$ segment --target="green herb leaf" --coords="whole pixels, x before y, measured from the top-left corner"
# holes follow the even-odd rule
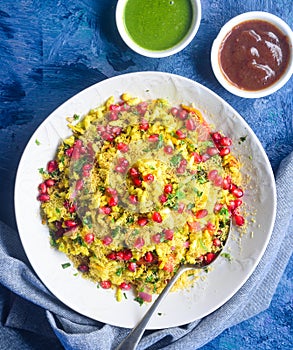
[[[178,166],[182,158],[182,155],[180,154],[176,154],[178,155],[174,155],[170,160],[171,164],[175,167]]]
[[[36,145],[40,146],[39,145],[41,144],[39,140],[37,138],[35,141]]]
[[[241,137],[239,139],[239,144],[243,143],[245,140],[246,142],[247,136],[248,135]]]
[[[144,304],[144,300],[140,297],[137,297],[133,299],[138,302],[140,305],[140,306]]]
[[[229,261],[233,260],[232,259],[231,255],[228,253],[221,253],[220,255],[225,258]]]
[[[65,269],[71,266],[71,264],[69,263],[64,263],[61,265],[63,269]]]

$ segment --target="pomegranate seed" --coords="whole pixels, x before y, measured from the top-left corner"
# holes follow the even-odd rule
[[[127,249],[126,248],[123,252],[123,259],[124,261],[128,261],[132,258],[132,254],[131,250]]]
[[[86,171],[87,171],[91,170],[92,166],[92,165],[88,163],[84,165],[83,165],[82,169]]]
[[[113,134],[117,136],[121,134],[122,130],[123,129],[117,126],[113,126],[112,129],[111,128]]]
[[[226,147],[224,148],[222,148],[219,153],[220,156],[223,157],[229,154],[230,152],[230,148]]]
[[[214,170],[209,171],[208,175],[208,179],[211,181],[214,181],[218,174],[218,172],[215,168]]]
[[[100,282],[100,286],[104,289],[110,289],[112,284],[111,285],[111,281],[107,280],[108,281],[102,281]]]
[[[47,187],[51,187],[55,185],[55,180],[51,179],[47,179],[45,182],[45,183]]]
[[[135,272],[137,267],[136,263],[134,262],[130,262],[128,265],[128,270],[132,272]]]
[[[86,171],[83,171],[82,174],[83,177],[89,177],[90,176],[90,172]]]
[[[164,236],[166,240],[172,240],[174,236],[174,231],[170,229],[166,229],[165,231],[164,229]]]
[[[192,131],[196,129],[196,125],[193,119],[188,119],[187,121],[186,119],[185,125],[187,130]]]
[[[193,152],[192,154],[194,158],[195,163],[199,163],[202,162],[202,156],[196,152]]]
[[[234,197],[239,198],[241,198],[243,195],[244,194],[242,189],[237,187],[232,189],[231,188],[230,193],[234,195]]]
[[[118,120],[118,115],[117,111],[110,111],[109,116],[109,120],[112,121]]]
[[[71,157],[73,160],[78,160],[80,157],[80,149],[76,147],[74,147]]]
[[[124,252],[122,251],[120,251],[116,253],[116,259],[119,260],[124,260]]]
[[[74,149],[75,148],[72,147],[68,148],[65,152],[65,154],[69,157],[71,157],[73,153]]]
[[[207,154],[203,154],[201,157],[202,162],[204,162],[208,160],[209,158],[210,160],[210,156],[206,153]]]
[[[50,196],[47,194],[40,194],[37,198],[38,200],[42,202],[46,202],[50,200]]]
[[[121,105],[117,104],[112,104],[109,106],[109,110],[112,111],[117,111],[117,112],[121,110]]]
[[[57,169],[58,165],[56,161],[52,160],[53,161],[49,161],[47,165],[47,170],[50,174],[51,173]]]
[[[183,174],[186,170],[186,168],[184,167],[180,167],[176,168],[176,173],[181,174]]]
[[[84,240],[87,244],[91,244],[94,240],[94,234],[90,233],[88,233],[84,236]]]
[[[42,194],[46,194],[47,192],[47,187],[45,183],[41,183],[38,187],[40,193]]]
[[[245,222],[245,220],[243,216],[239,215],[234,215],[233,218],[234,221],[237,226],[243,226]]]
[[[119,173],[125,173],[126,169],[118,165],[118,166],[115,167],[115,171]]]
[[[142,248],[143,247],[145,243],[143,238],[142,237],[138,237],[135,241],[134,243],[134,247],[138,249]]]
[[[129,173],[131,177],[138,177],[140,174],[139,170],[137,168],[133,168],[133,167],[129,169]]]
[[[209,231],[215,231],[215,225],[210,222],[208,222],[206,226],[206,229]]]
[[[217,247],[221,246],[221,242],[220,239],[216,238],[214,239],[213,240],[213,245]]]
[[[217,143],[221,140],[222,136],[219,132],[216,132],[212,134],[212,136],[213,140]]]
[[[159,233],[156,234],[152,236],[152,241],[157,244],[161,242],[161,234]]]
[[[179,203],[178,207],[178,211],[177,209],[178,213],[180,213],[181,215],[181,212],[182,214],[185,208],[185,204],[183,203]]]
[[[143,122],[139,125],[139,129],[145,131],[147,131],[149,128],[149,123],[145,122]]]
[[[106,193],[113,196],[117,196],[117,191],[114,189],[110,187],[109,186],[106,190]]]
[[[172,154],[173,152],[173,147],[171,146],[165,146],[164,148],[164,152],[167,154]]]
[[[212,253],[207,253],[205,256],[205,260],[207,264],[211,263],[216,257],[216,254]]]
[[[231,186],[231,178],[229,177],[227,177],[223,179],[222,188],[225,190],[229,190]]]
[[[101,212],[106,215],[109,215],[112,211],[113,210],[109,207],[105,206],[100,208],[100,212]]]
[[[128,152],[129,148],[128,145],[122,142],[121,142],[117,144],[117,149],[123,153],[124,153]]]
[[[136,177],[137,178],[133,178],[133,180],[132,180],[134,185],[137,187],[140,187],[142,184],[142,180],[140,178]]]
[[[82,264],[78,266],[78,269],[79,271],[84,273],[89,271],[89,269],[88,265]]]
[[[220,145],[223,146],[231,146],[232,144],[232,140],[228,137],[222,137],[219,141]]]
[[[130,290],[131,288],[131,284],[130,283],[122,282],[119,286],[120,289],[125,290]]]
[[[105,245],[110,245],[111,244],[113,240],[111,236],[106,236],[102,239],[102,243]]]
[[[83,142],[79,139],[78,139],[74,142],[74,146],[77,148],[81,148],[83,146]]]
[[[108,204],[110,207],[117,206],[118,202],[118,201],[117,197],[110,197],[108,201]]]
[[[208,215],[208,213],[207,209],[200,209],[202,210],[198,210],[195,215],[197,219],[199,219],[203,218]]]
[[[159,196],[159,199],[161,203],[165,203],[167,200],[167,196],[163,194]]]
[[[154,259],[154,257],[152,253],[151,252],[147,252],[144,257],[144,260],[149,263],[151,263]]]
[[[128,167],[129,165],[129,163],[127,159],[125,158],[119,158],[118,161],[118,165],[119,165],[124,168]]]
[[[148,223],[148,219],[145,217],[140,217],[139,219],[138,217],[137,223],[138,225],[143,227],[144,226]]]
[[[216,177],[213,182],[214,182],[214,185],[218,187],[222,187],[223,182],[223,178],[219,175],[217,176]]]
[[[173,188],[172,184],[166,184],[164,188],[164,193],[169,194],[172,192]]]
[[[117,257],[116,252],[112,252],[108,254],[107,257],[108,259],[112,260],[116,260]]]
[[[173,116],[178,116],[179,110],[177,107],[173,107],[173,109],[172,107],[170,111]]]
[[[129,201],[133,204],[137,204],[138,202],[138,197],[135,195],[130,195],[129,197]]]
[[[152,174],[148,174],[144,176],[143,179],[145,182],[153,182],[154,180],[154,176]]]
[[[186,134],[181,130],[180,129],[176,131],[177,138],[181,140],[186,138]]]
[[[180,120],[185,120],[188,116],[188,112],[185,110],[183,109],[179,111],[178,115],[177,115]]]
[[[157,134],[153,134],[148,137],[149,142],[158,142],[159,138],[159,135]]]
[[[148,104],[147,102],[142,102],[138,104],[136,108],[140,115],[144,115],[145,114],[147,110]]]
[[[108,141],[110,142],[114,140],[114,136],[107,132],[103,132],[101,135],[101,138],[102,136],[103,140]]]
[[[234,202],[235,202],[235,206],[238,207],[242,205],[242,200],[240,199],[235,199]]]
[[[73,228],[77,226],[78,225],[77,222],[76,222],[73,220],[65,220],[64,222],[65,226],[69,228]]]
[[[162,222],[162,218],[160,213],[158,212],[154,212],[152,216],[153,221],[158,222],[156,223],[160,223]]]
[[[215,147],[208,147],[206,151],[209,156],[213,156],[218,154],[219,152],[217,148]]]
[[[217,203],[216,203],[214,207],[214,213],[218,213],[223,207],[223,204]]]
[[[76,184],[75,189],[78,191],[82,189],[83,187],[83,180],[80,179],[76,181]]]

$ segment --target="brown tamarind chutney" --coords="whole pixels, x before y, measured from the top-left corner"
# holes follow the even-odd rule
[[[288,37],[272,24],[263,20],[249,20],[236,25],[225,37],[221,45],[219,53],[219,60],[222,71],[228,81],[239,88],[245,90],[254,91],[261,90],[270,86],[280,79],[287,68],[290,56],[290,46]]]

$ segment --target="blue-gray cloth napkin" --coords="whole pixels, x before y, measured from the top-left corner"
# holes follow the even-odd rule
[[[253,274],[243,286],[232,298],[216,311],[202,319],[180,327],[146,332],[139,345],[138,349],[195,350],[206,344],[226,329],[251,317],[266,309],[269,305],[278,283],[285,269],[293,250],[293,222],[292,218],[293,210],[292,202],[293,194],[293,153],[281,162],[276,176],[277,194],[277,214],[275,226],[268,246],[261,260]],[[0,307],[6,308],[4,326],[27,330],[50,337],[57,337],[65,349],[80,350],[103,350],[114,349],[129,332],[129,330],[97,322],[76,313],[65,306],[54,297],[40,281],[33,271],[24,253],[17,232],[0,222],[0,283],[17,295],[9,305],[4,305],[0,302]]]

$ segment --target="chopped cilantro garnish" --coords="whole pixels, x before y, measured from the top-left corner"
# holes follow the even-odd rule
[[[137,297],[133,299],[138,302],[140,305],[140,306],[143,305],[144,301],[141,297]]]
[[[175,167],[178,166],[182,158],[182,155],[180,154],[176,154],[178,155],[174,155],[170,160],[171,164]]]
[[[81,117],[79,115],[75,114],[74,113],[73,118],[75,120],[77,120]]]
[[[163,136],[162,134],[159,134],[159,138],[157,146],[157,149],[162,148],[164,143]]]
[[[65,269],[71,266],[71,264],[69,263],[64,263],[61,265],[63,269]]]
[[[233,260],[232,259],[231,255],[228,253],[221,253],[221,256],[225,258],[229,261]]]
[[[124,291],[123,295],[125,299],[128,299],[126,293]]]
[[[39,140],[37,138],[35,141],[36,145],[40,146],[39,145],[41,144]]]
[[[246,136],[240,137],[239,140],[239,144],[243,143],[242,142],[246,141],[247,138],[247,134]]]
[[[39,168],[38,170],[41,175],[42,173],[42,175],[46,173],[46,172],[43,168]]]
[[[123,272],[124,268],[122,267],[121,267],[116,270],[116,274],[117,276],[121,276]]]

